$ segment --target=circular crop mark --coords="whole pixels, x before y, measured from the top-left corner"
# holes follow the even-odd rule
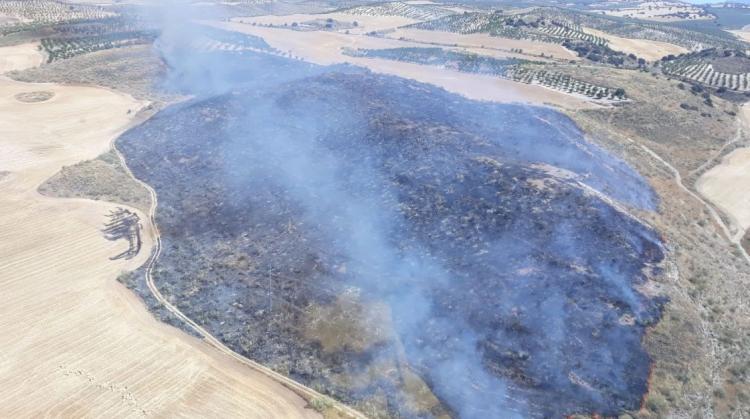
[[[32,92],[26,92],[15,95],[15,99],[20,102],[27,103],[34,103],[43,102],[48,100],[54,97],[54,92],[48,91],[36,91]]]

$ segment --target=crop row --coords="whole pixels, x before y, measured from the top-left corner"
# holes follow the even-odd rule
[[[703,62],[694,64],[676,65],[669,66],[665,68],[668,73],[689,80],[694,81],[709,86],[717,88],[723,88],[741,91],[750,91],[750,73],[733,74],[720,72],[715,70],[712,64]]]
[[[429,20],[442,18],[456,12],[438,6],[426,4],[418,5],[409,4],[401,2],[391,2],[357,7],[343,10],[340,12],[357,15],[380,16],[399,16],[419,20]]]
[[[586,33],[579,27],[572,27],[561,24],[555,24],[555,25],[540,27],[539,30],[552,36],[560,38],[564,40],[567,39],[576,39],[586,41],[598,45],[607,45],[607,40],[601,37]]]
[[[438,48],[396,48],[392,49],[358,50],[345,49],[344,54],[353,56],[386,59],[441,67],[468,73],[489,74],[502,78],[529,84],[536,84],[567,93],[583,95],[595,99],[621,100],[625,98],[625,93],[623,89],[615,89],[598,85],[573,78],[560,72],[550,71],[534,65],[530,62],[516,59],[500,59],[492,57]]]
[[[722,47],[741,50],[745,50],[747,46],[724,31],[700,27],[684,27],[654,22],[646,22],[552,7],[538,7],[528,12],[510,15],[499,13],[473,13],[453,15],[413,25],[418,28],[463,33],[487,33],[518,38],[545,41],[543,34],[558,37],[563,36],[572,39],[583,39],[603,45],[607,42],[600,38],[582,38],[580,27],[587,27],[622,37],[667,42],[682,46],[691,50],[697,50],[713,47]],[[562,26],[575,31],[569,34],[563,29],[554,26]]]
[[[75,56],[102,50],[147,43],[151,42],[155,37],[154,33],[144,32],[127,32],[97,36],[66,38],[42,38],[41,44],[48,57],[48,62],[71,58]]]
[[[567,75],[557,72],[541,69],[531,68],[523,66],[513,67],[508,73],[507,77],[512,80],[528,84],[536,84],[567,93],[583,95],[595,99],[620,100],[625,99],[625,93],[623,89],[615,89],[598,85],[573,78]]]
[[[472,13],[470,14],[456,14],[412,25],[413,27],[421,29],[442,31],[466,34],[484,32],[489,32],[490,27],[496,19],[494,14],[480,13]]]
[[[268,53],[275,51],[265,49],[260,49],[256,47],[248,45],[243,45],[238,43],[228,42],[208,38],[204,38],[195,41],[191,46],[196,52],[217,52],[215,51],[226,52],[260,51]]]
[[[19,20],[13,25],[19,25],[33,23],[54,23],[85,20],[100,19],[116,16],[116,14],[96,6],[80,5],[74,5],[48,0],[0,0],[0,15],[4,15]]]
[[[527,16],[527,20],[512,16],[506,16],[499,13],[471,13],[451,16],[413,25],[415,27],[423,29],[447,31],[459,33],[488,33],[493,36],[559,44],[567,40],[580,40],[590,42],[596,45],[602,46],[607,44],[607,39],[583,32],[580,25],[563,21],[556,21],[543,16]]]

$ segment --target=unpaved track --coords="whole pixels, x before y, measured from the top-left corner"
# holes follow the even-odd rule
[[[655,152],[648,147],[641,144],[640,147],[654,159],[658,161],[668,169],[672,173],[676,185],[686,193],[699,202],[708,210],[715,223],[719,226],[727,240],[735,247],[740,255],[744,258],[747,263],[750,263],[750,257],[740,243],[740,238],[734,237],[731,232],[729,227],[724,222],[714,207],[700,196],[685,185],[679,172],[676,168]],[[631,143],[633,140],[628,138]]]
[[[153,245],[147,214],[140,214],[147,228],[144,246],[139,256],[132,261],[108,260],[127,246],[126,242],[107,242],[100,230],[114,204],[80,199],[45,198],[36,192],[36,187],[64,166],[95,157],[108,149],[111,140],[126,128],[133,113],[144,104],[122,94],[99,88],[20,83],[0,78],[0,170],[11,172],[0,180],[0,370],[0,417],[190,417],[315,417],[302,398],[265,375],[249,368],[203,342],[155,320],[136,297],[115,280],[118,273],[144,263]],[[0,73],[37,64],[42,60],[32,45],[0,49],[0,57],[15,57],[0,61]],[[17,102],[13,97],[18,93],[40,90],[56,93],[50,101],[28,104]]]
[[[730,146],[739,141],[745,140],[746,133],[750,127],[750,105],[746,103],[742,106],[738,115],[738,127],[736,136],[728,142],[705,164],[699,168],[700,170],[713,165],[718,158],[723,156],[722,160],[703,174],[696,182],[696,188],[700,194],[720,208],[730,220],[732,225],[735,229],[733,240],[739,244],[750,226],[750,198],[748,194],[748,187],[750,187],[750,148],[746,147],[736,149],[723,157],[724,151]]]

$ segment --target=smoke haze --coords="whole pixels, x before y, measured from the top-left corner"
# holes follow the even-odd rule
[[[320,269],[304,279],[309,287],[341,292],[355,288],[365,301],[386,302],[397,340],[367,355],[376,359],[402,347],[409,364],[456,417],[469,418],[541,416],[634,409],[645,389],[649,359],[639,344],[645,326],[658,317],[661,302],[650,300],[633,290],[644,279],[642,272],[663,258],[658,235],[581,189],[581,182],[630,206],[652,210],[657,202],[646,182],[626,164],[586,141],[572,122],[554,111],[524,106],[475,103],[428,86],[345,66],[325,68],[260,53],[234,54],[218,52],[196,53],[193,46],[203,38],[237,36],[194,24],[195,10],[181,2],[158,3],[152,11],[163,31],[155,46],[169,68],[163,88],[195,96],[191,101],[171,108],[119,140],[136,175],[155,187],[161,198],[157,221],[163,226],[165,248],[158,273],[161,288],[178,295],[181,280],[213,270],[169,259],[190,241],[198,259],[206,242],[238,240],[268,224],[288,222],[303,233],[283,256],[311,253]],[[214,283],[208,302],[220,313],[246,291],[240,286]],[[292,264],[273,260],[268,269],[293,276]],[[188,206],[202,198],[212,206],[199,211]],[[636,318],[636,326],[620,324],[624,315]],[[261,39],[246,40],[272,53]],[[564,171],[564,178],[551,173],[548,165]],[[540,189],[529,188],[536,180],[546,185]],[[237,325],[240,331],[261,325]],[[205,263],[222,258],[215,252]],[[270,238],[269,247],[283,240]],[[183,311],[197,310],[185,303]]]

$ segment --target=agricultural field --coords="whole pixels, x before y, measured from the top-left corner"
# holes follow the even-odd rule
[[[730,33],[716,28],[715,25],[711,26],[699,22],[672,23],[644,22],[589,15],[581,19],[583,26],[598,30],[621,37],[633,39],[642,39],[673,44],[694,51],[715,47],[744,50],[748,45],[739,40]]]
[[[589,28],[584,28],[585,31],[606,39],[608,48],[630,55],[636,56],[650,62],[657,61],[666,56],[683,54],[688,52],[687,48],[665,42],[641,39],[625,38],[609,34],[604,32]]]
[[[587,34],[585,28],[590,28],[608,34],[631,39],[641,39],[674,44],[692,50],[698,50],[710,47],[721,47],[743,49],[746,45],[727,32],[704,26],[684,26],[614,17],[573,10],[550,7],[541,7],[518,13],[499,13],[495,12],[475,13],[455,15],[415,25],[427,29],[466,33],[484,32],[499,36],[530,39],[546,42],[561,42],[566,39],[573,40],[585,40],[599,45],[606,44],[606,36]],[[559,36],[549,36],[549,31],[556,31]]]
[[[577,21],[568,19],[558,15],[551,9],[536,9],[532,11],[507,15],[496,12],[453,15],[447,18],[415,24],[410,27],[424,30],[443,31],[465,34],[485,33],[493,37],[509,39],[527,40],[536,43],[547,43],[558,44],[582,58],[594,62],[604,63],[617,66],[638,67],[642,65],[635,54],[616,51],[609,47],[609,41],[604,33],[593,31],[580,25]]]
[[[0,29],[6,30],[8,26],[38,25],[101,19],[117,16],[114,12],[92,5],[65,4],[55,0],[1,0],[0,5],[0,15],[4,20],[0,20]]]
[[[665,60],[662,65],[663,71],[667,74],[692,82],[716,89],[729,90],[743,92],[750,91],[750,59],[742,52],[727,50],[706,50],[701,52],[683,55],[670,60]]]
[[[601,37],[585,33],[579,25],[562,22],[531,14],[520,14],[506,15],[499,13],[468,13],[466,14],[457,14],[446,17],[412,25],[412,27],[420,29],[435,30],[453,32],[464,34],[477,33],[488,33],[493,36],[504,37],[515,39],[528,39],[542,42],[561,43],[567,39],[587,41],[601,46],[607,42]]]
[[[260,26],[311,32],[318,31],[330,31],[343,32],[347,31],[351,34],[359,34],[387,32],[395,28],[417,22],[415,19],[399,16],[383,16],[355,15],[339,11],[322,14],[296,14],[275,16],[243,17],[231,19],[239,23]]]
[[[204,28],[200,30],[201,35],[194,38],[189,46],[199,52],[208,53],[220,51],[220,52],[241,53],[245,51],[262,51],[268,53],[272,53],[279,54],[280,52],[270,47],[263,39],[234,32],[217,29]]]
[[[85,54],[97,51],[131,46],[143,44],[151,44],[156,37],[156,34],[143,31],[137,32],[123,32],[96,36],[44,38],[41,41],[41,45],[47,56],[47,62],[50,63],[57,60],[67,59],[78,55]]]
[[[365,57],[395,60],[442,67],[454,69],[462,72],[488,74],[503,78],[528,84],[535,84],[566,93],[585,96],[597,100],[613,100],[618,101],[626,98],[624,89],[599,86],[547,69],[531,62],[512,59],[499,59],[481,55],[450,51],[439,48],[399,48],[401,49],[353,50],[346,50],[346,54],[357,57]]]
[[[453,32],[437,31],[409,28],[401,28],[384,33],[384,37],[410,42],[420,43],[427,46],[436,46],[462,48],[479,53],[501,57],[525,58],[529,60],[566,62],[577,61],[577,54],[565,48],[560,44],[545,43],[491,36],[485,33],[476,33],[462,34]]]
[[[254,25],[244,18],[240,18],[227,23],[223,22],[215,23],[215,27],[227,30],[232,30],[262,38],[276,51],[281,51],[292,57],[322,65],[341,64],[348,63],[363,67],[382,74],[391,74],[438,85],[451,91],[474,99],[513,102],[535,103],[539,104],[554,103],[566,107],[584,107],[593,106],[590,98],[580,95],[573,95],[534,84],[527,84],[487,74],[459,72],[450,69],[402,61],[347,55],[344,51],[360,49],[421,48],[426,47],[425,43],[415,42],[381,36],[365,36],[329,31],[317,31],[309,32],[295,31],[285,28]],[[495,57],[499,59],[512,58],[535,60],[541,56],[531,56],[519,49],[509,51],[514,57],[508,57],[504,51],[487,50],[481,48],[457,48],[463,51],[483,56]],[[503,39],[495,37],[499,42]],[[563,48],[556,44],[555,48]]]
[[[389,2],[387,3],[380,3],[372,5],[360,6],[348,9],[339,10],[339,12],[353,15],[376,16],[398,16],[421,21],[437,19],[455,14],[455,10],[435,4],[427,3],[423,4],[403,2]]]
[[[662,22],[669,22],[687,20],[713,19],[714,17],[702,7],[680,2],[658,1],[646,1],[638,3],[631,7],[618,7],[599,10],[591,10],[595,13],[599,13],[610,16],[623,17]]]
[[[0,126],[0,245],[1,325],[0,382],[0,417],[90,416],[353,419],[583,418],[750,418],[750,215],[747,185],[750,162],[750,44],[740,37],[745,7],[734,4],[699,6],[669,1],[480,2],[329,0],[188,0],[180,8],[137,0],[0,0],[0,46]]]
[[[513,80],[529,84],[538,84],[556,90],[562,91],[568,93],[581,95],[598,100],[613,101],[618,101],[626,99],[626,91],[622,88],[615,88],[602,86],[580,79],[576,79],[565,74],[536,67],[526,66],[521,66],[510,71],[509,78]]]

